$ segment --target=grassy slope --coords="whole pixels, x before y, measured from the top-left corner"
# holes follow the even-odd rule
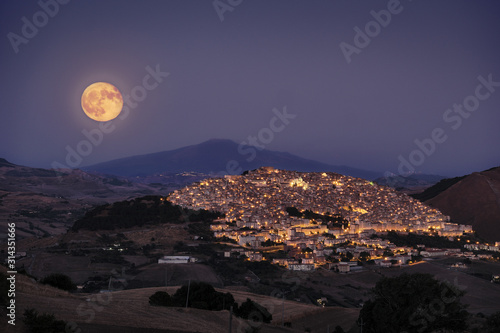
[[[156,333],[167,333],[179,331],[190,332],[222,332],[227,330],[228,316],[228,311],[213,312],[195,309],[154,307],[148,304],[148,297],[159,290],[167,289],[169,293],[174,293],[178,287],[168,287],[136,289],[112,292],[109,298],[102,294],[84,295],[71,294],[51,287],[39,284],[22,275],[17,275],[17,315],[19,320],[22,316],[24,309],[33,307],[40,312],[52,313],[59,319],[76,322],[83,332],[89,331],[96,332],[104,331],[110,329],[126,331],[123,327],[142,329],[154,329]],[[261,332],[288,332],[303,331],[303,321],[313,321],[316,325],[320,325],[324,322],[335,322],[349,328],[357,317],[358,309],[331,308],[325,309],[292,301],[285,301],[285,321],[292,321],[292,329],[278,327],[281,323],[282,300],[267,296],[257,295],[242,291],[228,290],[220,290],[225,292],[230,291],[239,303],[249,298],[254,300],[270,309],[274,319],[271,325],[262,325]],[[233,330],[247,325],[243,320],[233,317]],[[23,332],[20,321],[16,332]],[[90,313],[94,313],[94,318],[87,323],[86,320],[90,318]],[[100,298],[100,303],[96,302]]]

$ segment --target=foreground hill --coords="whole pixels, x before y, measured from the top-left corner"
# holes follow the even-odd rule
[[[19,321],[25,308],[34,308],[40,312],[52,313],[56,318],[75,323],[73,327],[79,327],[82,333],[87,332],[132,332],[136,331],[162,333],[195,332],[226,332],[228,328],[229,311],[208,311],[190,308],[171,308],[152,306],[148,303],[149,297],[157,291],[166,291],[172,295],[178,287],[168,287],[147,288],[117,291],[105,294],[89,295],[71,294],[45,285],[41,285],[22,275],[18,275],[17,284],[16,300],[18,317],[18,325],[14,326],[15,332],[24,332],[22,323]],[[304,332],[303,326],[297,324],[305,318],[314,322],[316,318],[332,325],[342,325],[346,331],[353,325],[359,313],[359,309],[349,309],[336,307],[324,308],[268,296],[258,295],[242,291],[218,289],[223,292],[231,292],[238,304],[250,298],[267,307],[273,315],[273,321],[269,324],[258,323],[259,332]],[[244,332],[248,325],[247,321],[233,316],[232,332]],[[284,320],[292,322],[292,328],[281,328],[281,315],[284,308],[285,312]],[[5,268],[0,268],[3,273]],[[2,315],[6,310],[1,310]]]
[[[161,185],[154,186],[143,184],[138,184],[122,178],[93,175],[79,170],[50,170],[16,165],[0,158],[0,221],[16,222],[18,237],[50,235],[64,233],[77,217],[82,216],[87,209],[100,204],[142,196],[149,194],[164,194],[169,188]]]
[[[227,311],[207,311],[195,309],[154,307],[148,304],[148,298],[157,291],[167,291],[171,296],[179,286],[159,287],[124,290],[103,294],[71,294],[36,282],[24,275],[18,273],[16,281],[16,309],[18,316],[18,326],[6,328],[6,321],[0,322],[0,331],[17,332],[25,332],[20,319],[25,308],[34,308],[40,312],[53,313],[56,318],[76,323],[83,333],[148,331],[156,333],[193,332],[226,332],[229,315]],[[218,289],[219,291],[230,292],[238,303],[250,298],[269,309],[273,316],[273,320],[270,325],[261,324],[259,332],[305,332],[307,327],[311,332],[325,332],[329,325],[331,333],[335,325],[340,325],[345,331],[358,332],[358,329],[348,330],[354,326],[359,313],[359,308],[328,307],[324,308],[264,295],[258,295],[236,288]],[[449,269],[450,259],[441,259],[384,271],[385,276],[393,277],[405,273],[426,273],[431,274],[441,281],[447,281],[466,292],[463,302],[469,306],[468,311],[473,314],[480,312],[487,315],[499,310],[498,298],[500,294],[500,285],[491,283],[476,276],[482,265],[487,266],[498,275],[498,263],[482,262],[477,263],[475,268],[460,270]],[[325,270],[318,270],[298,282],[320,288],[329,293],[336,291],[356,298],[358,293],[367,293],[381,277],[380,273],[369,271],[344,275]],[[233,317],[233,332],[240,332],[245,324],[243,320]],[[280,327],[284,308],[284,321],[291,323],[291,328]],[[6,310],[2,307],[0,315],[5,315]],[[0,271],[5,274],[6,269],[0,266]]]
[[[424,192],[420,197],[427,204],[438,209],[450,217],[456,223],[472,225],[474,230],[482,237],[490,241],[500,241],[500,167],[496,167],[482,172],[473,173],[467,176],[444,180]]]
[[[128,157],[90,166],[84,169],[91,172],[97,172],[128,177],[142,177],[156,174],[169,173],[178,173],[192,171],[207,174],[235,173],[239,174],[245,170],[250,170],[265,166],[270,166],[280,169],[308,172],[334,172],[360,178],[371,179],[379,177],[379,173],[371,171],[358,169],[346,166],[335,166],[303,158],[284,152],[271,151],[266,149],[260,150],[250,146],[243,146],[243,150],[237,143],[230,140],[214,139],[202,143],[164,152]],[[255,152],[254,156],[251,151]]]

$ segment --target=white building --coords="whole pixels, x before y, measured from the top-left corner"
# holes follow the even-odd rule
[[[315,269],[314,264],[289,264],[288,267],[289,270],[300,271],[311,271]]]
[[[195,258],[191,258],[190,256],[165,256],[159,259],[158,258],[158,263],[161,264],[174,264],[185,263],[194,262],[195,260]]]

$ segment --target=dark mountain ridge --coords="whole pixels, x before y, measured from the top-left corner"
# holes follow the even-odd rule
[[[437,175],[423,174],[412,174],[408,175],[390,175],[375,179],[374,182],[380,185],[384,186],[388,186],[393,188],[399,191],[404,191],[408,193],[410,191],[416,191],[420,192],[425,188],[427,188],[437,183],[446,177]]]
[[[286,152],[273,151],[252,146],[240,145],[233,141],[224,139],[212,139],[199,144],[184,147],[168,151],[128,157],[97,164],[83,168],[87,171],[129,177],[142,177],[162,173],[196,172],[213,175],[234,174],[240,174],[246,170],[251,170],[266,166],[271,166],[278,169],[291,170],[305,172],[335,172],[354,177],[369,179],[374,179],[381,176],[381,173],[345,166],[336,166],[296,156]]]

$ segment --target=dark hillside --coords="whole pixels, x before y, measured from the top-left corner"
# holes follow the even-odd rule
[[[211,212],[204,210],[195,211],[179,207],[181,206],[174,205],[161,196],[146,196],[131,200],[118,202],[100,206],[86,213],[84,217],[75,222],[72,229],[75,231],[82,229],[91,230],[112,230],[118,228],[127,228],[149,224],[172,223],[179,223],[205,221],[210,221],[223,215],[217,212]]]

